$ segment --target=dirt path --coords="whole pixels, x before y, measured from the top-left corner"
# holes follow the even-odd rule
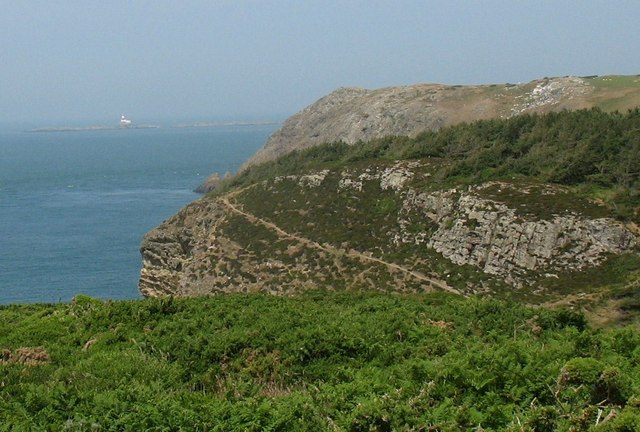
[[[280,236],[294,239],[307,246],[324,251],[333,255],[343,255],[366,262],[374,262],[381,265],[386,266],[389,271],[405,273],[416,279],[426,283],[433,287],[452,293],[460,295],[464,295],[459,291],[440,280],[431,278],[419,273],[406,268],[394,263],[388,262],[354,250],[343,251],[333,246],[326,244],[321,244],[307,238],[298,236],[285,231],[273,223],[265,220],[238,208],[234,204],[230,202],[229,198],[242,192],[242,189],[220,197],[220,202],[226,207],[233,212],[241,215],[254,224],[260,224],[278,233]]]

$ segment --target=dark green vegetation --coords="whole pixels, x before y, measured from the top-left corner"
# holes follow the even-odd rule
[[[623,113],[615,112],[609,113],[594,108],[589,110],[569,111],[539,115],[523,115],[507,119],[486,120],[449,127],[436,132],[426,132],[415,138],[391,137],[360,143],[350,146],[343,143],[332,143],[302,151],[295,151],[277,160],[249,168],[227,182],[222,191],[281,175],[306,173],[312,170],[349,166],[360,161],[417,159],[432,158],[441,162],[431,187],[442,189],[457,184],[477,184],[488,180],[525,179],[570,186],[588,197],[600,200],[608,205],[613,215],[623,219],[640,222],[640,108]]]
[[[462,298],[440,294],[403,296],[398,294],[330,293],[317,291],[290,298],[261,295],[229,295],[204,298],[103,302],[79,295],[73,304],[0,306],[0,431],[75,430],[163,431],[182,430],[245,430],[456,431],[460,430],[563,431],[635,431],[640,429],[640,334],[631,327],[597,331],[587,325],[582,314],[568,310],[531,309],[510,302]]]

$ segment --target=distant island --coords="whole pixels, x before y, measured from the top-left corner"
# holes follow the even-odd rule
[[[155,129],[161,127],[156,125],[139,125],[135,124],[122,113],[118,125],[112,125],[77,127],[58,127],[40,128],[29,130],[29,132],[68,132],[91,131],[111,130],[128,129]]]
[[[114,130],[133,129],[158,129],[163,127],[158,125],[151,125],[126,123],[121,120],[119,125],[100,125],[80,127],[55,127],[37,128],[28,130],[25,132],[71,132],[94,131]],[[233,121],[231,122],[199,122],[178,124],[169,126],[171,128],[209,128],[216,127],[239,126],[251,126],[274,125],[281,124],[281,122],[275,121]]]
[[[117,126],[98,126],[76,127],[58,127],[38,128],[29,130],[26,132],[70,132],[93,131],[111,130],[132,129],[157,129],[161,127],[157,125],[135,125],[121,126]]]

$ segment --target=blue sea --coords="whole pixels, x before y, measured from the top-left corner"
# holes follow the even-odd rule
[[[132,299],[140,297],[137,286],[141,263],[139,245],[143,234],[200,196],[191,191],[213,172],[235,172],[241,164],[258,150],[280,125],[241,125],[189,128],[127,129],[55,132],[27,132],[16,130],[0,129],[0,303],[67,302],[80,293],[103,299]]]

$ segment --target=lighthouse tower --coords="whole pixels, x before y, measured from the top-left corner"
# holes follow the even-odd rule
[[[127,119],[124,114],[121,117],[119,125],[122,127],[130,126],[131,124],[131,120]]]

